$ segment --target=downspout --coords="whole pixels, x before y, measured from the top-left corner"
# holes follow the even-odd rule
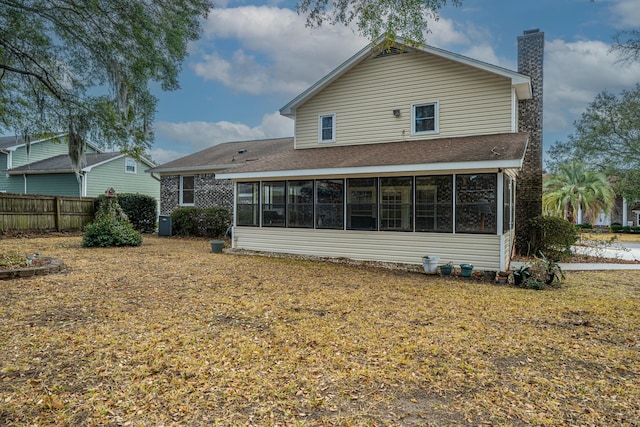
[[[81,192],[80,196],[82,197],[86,197],[87,193],[87,181],[88,175],[86,171],[83,171],[80,177],[81,177]]]
[[[28,194],[27,191],[27,175],[25,174],[23,174],[24,185],[23,194]]]
[[[627,211],[628,209],[627,200],[624,196],[623,198],[622,215],[622,225],[625,226],[628,224],[628,216]]]
[[[506,271],[507,267],[505,246],[506,240],[505,235],[505,231],[503,226],[504,222],[503,218],[504,212],[504,173],[500,170],[498,170],[497,177],[497,184],[496,188],[497,196],[496,211],[497,209],[496,222],[497,222],[496,227],[497,233],[499,237],[499,243],[500,247],[499,250],[499,271]]]

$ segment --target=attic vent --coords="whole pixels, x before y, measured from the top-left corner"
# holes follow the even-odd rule
[[[398,54],[407,53],[408,51],[404,49],[397,46],[392,46],[382,51],[377,55],[376,54],[375,58],[379,58]]]

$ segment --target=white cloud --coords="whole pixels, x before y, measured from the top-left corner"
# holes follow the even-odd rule
[[[319,29],[306,28],[304,17],[289,9],[266,6],[243,6],[239,7],[212,10],[204,26],[204,36],[198,44],[191,47],[194,58],[189,65],[197,75],[207,80],[217,81],[238,91],[256,95],[268,93],[285,93],[296,96],[361,49],[367,46],[368,40],[360,36],[351,28],[340,25],[326,25]],[[427,35],[427,43],[436,46],[444,46],[456,44],[469,44],[470,40],[465,33],[455,28],[453,21],[442,18],[429,24],[433,32]],[[232,53],[222,53],[229,51],[229,45],[233,46]]]
[[[545,129],[551,131],[560,131],[566,129],[570,131],[573,123],[593,100],[597,94],[605,90],[615,93],[633,86],[637,81],[640,74],[640,64],[626,64],[618,63],[615,55],[609,53],[610,46],[600,41],[580,41],[569,43],[562,40],[554,40],[546,43],[545,47],[544,104],[545,115],[544,120]]]
[[[470,42],[468,35],[466,33],[456,29],[453,20],[441,18],[436,21],[430,21],[428,25],[431,31],[430,33],[426,34],[426,41],[428,45],[443,47],[458,44],[469,44]]]
[[[261,122],[258,126],[252,127],[242,123],[234,123],[226,121],[212,122],[199,121],[178,123],[164,122],[155,122],[154,131],[157,137],[169,142],[174,146],[180,146],[185,151],[169,150],[157,148],[151,150],[152,157],[156,163],[161,164],[177,158],[224,142],[285,137],[293,136],[293,120],[282,116],[277,112],[264,115]]]
[[[218,81],[239,91],[255,94],[282,92],[294,95],[298,94],[366,45],[367,41],[345,26],[324,26],[322,30],[306,28],[305,18],[288,9],[265,6],[247,6],[234,8],[212,10],[204,26],[204,38],[190,49],[198,56],[189,64],[196,74],[207,80]],[[223,57],[221,45],[227,43],[237,44],[232,54]]]
[[[621,29],[630,28],[638,28],[638,24],[640,21],[640,1],[636,0],[619,0],[612,3],[611,9],[615,19],[614,26]]]

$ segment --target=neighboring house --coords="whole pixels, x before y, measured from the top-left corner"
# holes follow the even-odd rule
[[[614,201],[614,204],[612,210],[609,214],[601,213],[599,217],[593,221],[593,226],[609,226],[614,223],[618,223],[624,226],[640,226],[640,201],[636,200],[631,203],[620,195],[617,195]]]
[[[146,159],[137,160],[127,155],[116,152],[104,153],[90,143],[78,178],[72,169],[68,151],[66,135],[58,135],[48,138],[38,139],[31,142],[29,152],[21,137],[0,137],[0,191],[21,194],[29,194],[92,197],[96,197],[102,194],[109,188],[113,188],[118,193],[138,193],[151,196],[158,200],[160,187],[158,180],[154,176],[144,172],[154,164]]]
[[[440,256],[440,263],[471,263],[479,270],[503,270],[509,267],[517,224],[541,213],[542,175],[542,81],[543,33],[533,29],[518,38],[520,73],[431,47],[412,48],[397,44],[385,51],[369,45],[282,108],[280,113],[295,120],[295,139],[278,147],[275,153],[256,156],[245,162],[203,161],[188,170],[186,163],[171,170],[168,163],[151,171],[172,174],[174,181],[205,171],[218,183],[228,179],[233,183],[234,207],[233,247],[240,249],[415,264],[425,255]],[[191,197],[198,207],[199,185],[188,178],[187,185],[174,182],[173,199]],[[189,156],[194,163],[205,151]]]

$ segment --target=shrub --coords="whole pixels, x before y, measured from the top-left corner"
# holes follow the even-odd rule
[[[576,230],[573,224],[565,219],[549,216],[539,216],[529,220],[527,224],[530,238],[529,243],[529,255],[538,256],[543,253],[549,260],[561,260],[567,258],[570,254],[570,248],[576,241]]]
[[[172,226],[173,234],[181,236],[195,236],[197,231],[197,215],[200,208],[190,207],[185,207],[174,210],[171,214]]]
[[[622,228],[622,224],[618,223],[612,223],[610,227],[611,232],[615,233],[620,232],[620,231]]]
[[[201,219],[201,224],[204,229],[205,237],[224,237],[232,223],[232,216],[229,210],[221,207],[214,207],[212,208],[203,209]]]
[[[232,222],[231,214],[229,210],[221,207],[205,208],[186,207],[177,209],[171,214],[173,233],[182,236],[209,237],[221,237],[225,235]]]
[[[116,199],[123,212],[126,214],[134,229],[143,233],[154,233],[158,214],[156,200],[150,196],[140,194],[126,193],[121,193],[116,195]],[[100,194],[97,199],[98,210],[102,204],[112,199]]]
[[[575,227],[578,230],[591,230],[593,229],[593,225],[588,223],[585,223],[581,224],[576,224]]]
[[[83,236],[82,245],[86,247],[138,246],[142,244],[142,238],[139,232],[134,229],[122,209],[119,205],[117,199],[115,198],[105,198],[100,204],[98,210],[95,215],[94,221],[85,227],[85,232]]]
[[[156,199],[148,195],[127,193],[118,194],[118,202],[127,215],[129,220],[135,229],[142,233],[152,233],[155,231],[158,214]]]

